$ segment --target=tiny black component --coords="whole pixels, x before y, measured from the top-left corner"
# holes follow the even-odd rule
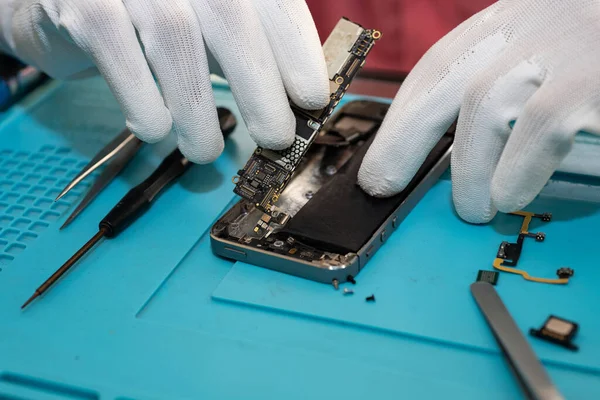
[[[552,217],[552,214],[550,213],[544,213],[540,216],[538,215],[534,215],[539,218],[544,222],[548,222],[551,221]]]
[[[348,275],[347,277],[347,281],[355,285],[356,284],[356,280],[355,279],[352,275]]]
[[[314,130],[305,123],[308,121],[300,119],[297,115],[297,124],[299,124],[296,128],[296,134],[306,140],[310,140],[310,139],[314,132]]]
[[[497,253],[497,257],[506,260],[503,265],[512,267],[516,266],[520,257],[523,245],[524,238],[524,234],[519,234],[518,238],[516,243],[502,242]]]
[[[365,298],[366,302],[375,302],[375,297],[373,294],[367,297],[366,296],[366,300]]]
[[[499,277],[499,273],[494,271],[484,270],[479,270],[476,281],[481,281],[489,283],[495,286],[497,282]]]
[[[530,328],[530,335],[534,336],[539,338],[562,346],[574,351],[578,351],[578,346],[572,343],[572,340],[577,333],[579,328],[579,324],[551,315],[550,315],[542,327],[539,329]]]
[[[535,236],[535,240],[539,242],[541,242],[545,240],[545,234],[540,232],[541,233],[536,233]]]
[[[256,175],[256,177],[257,179],[263,181],[266,176],[267,175],[263,172],[258,172]]]
[[[558,269],[556,273],[559,278],[563,279],[572,277],[574,274],[574,270],[570,268],[566,267],[562,267]]]
[[[250,183],[254,188],[258,188],[258,187],[260,184],[260,182],[256,180],[254,180]]]

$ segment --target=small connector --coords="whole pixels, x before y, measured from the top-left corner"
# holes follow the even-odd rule
[[[566,279],[572,277],[574,274],[574,270],[570,268],[566,267],[560,267],[556,272],[557,276],[562,279]]]

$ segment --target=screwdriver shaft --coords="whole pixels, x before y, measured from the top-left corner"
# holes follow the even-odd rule
[[[81,258],[103,238],[106,232],[104,229],[101,229],[57,270],[39,287],[35,291],[33,295],[20,307],[23,309],[36,298],[40,296],[45,292]]]
[[[45,292],[98,242],[104,237],[113,238],[125,229],[148,209],[160,193],[189,169],[192,165],[179,150],[175,149],[168,155],[154,172],[141,183],[130,190],[111,210],[99,223],[99,231],[50,277],[46,280],[22,306],[22,310],[34,300]],[[225,138],[233,131],[237,123],[233,114],[225,108],[218,108],[217,111],[222,132]],[[84,170],[94,169],[101,164],[106,157],[110,158],[119,152],[120,148],[114,149],[109,145],[112,150],[109,154],[104,154],[104,149]],[[79,181],[84,177],[85,172],[77,177],[73,183],[68,185],[58,198],[63,195]],[[130,134],[125,142],[136,140],[138,148],[141,143]],[[122,137],[126,132],[115,139],[115,143],[122,141]],[[72,219],[70,217],[65,225]],[[119,146],[123,146],[122,142]]]

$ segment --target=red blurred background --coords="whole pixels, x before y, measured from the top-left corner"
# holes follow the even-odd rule
[[[463,21],[495,2],[490,0],[324,0],[307,0],[321,38],[325,39],[342,15],[368,28],[378,29],[383,33],[382,38],[374,48],[365,67],[365,74],[394,80],[403,78],[412,68],[429,47]]]

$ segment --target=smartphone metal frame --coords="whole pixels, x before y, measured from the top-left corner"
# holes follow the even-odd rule
[[[331,283],[335,278],[340,282],[346,281],[348,275],[355,276],[365,267],[368,262],[416,205],[447,169],[450,163],[450,156],[452,148],[452,143],[422,180],[377,230],[376,232],[358,252],[346,255],[348,263],[341,265],[332,265],[324,263],[309,262],[299,259],[245,245],[241,243],[220,238],[213,234],[213,228],[225,215],[241,205],[244,199],[237,203],[225,213],[211,229],[211,246],[214,254],[227,258],[252,264],[285,273],[324,283]]]

